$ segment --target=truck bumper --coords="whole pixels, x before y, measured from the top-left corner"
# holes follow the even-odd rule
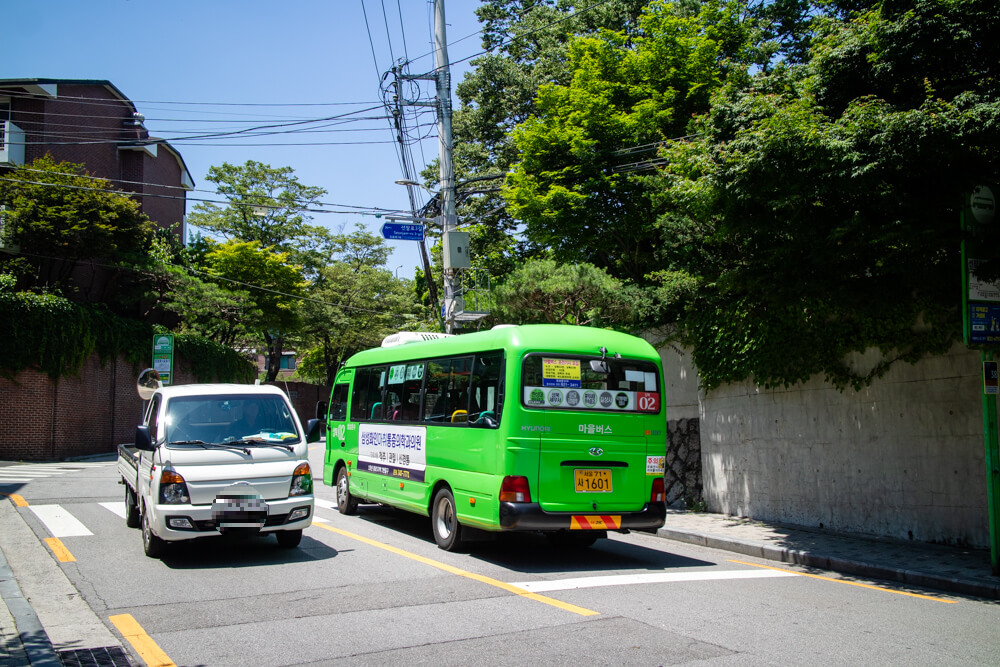
[[[215,523],[212,505],[157,504],[151,514],[153,532],[165,541],[178,541],[223,534]],[[314,499],[312,495],[267,501],[267,516],[259,532],[268,533],[284,530],[301,530],[311,525],[314,509]]]

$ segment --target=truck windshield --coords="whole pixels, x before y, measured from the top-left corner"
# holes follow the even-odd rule
[[[299,442],[300,438],[290,408],[280,395],[208,395],[176,397],[169,400],[165,421],[167,443],[222,443],[240,440],[268,443],[293,444]]]
[[[598,357],[539,354],[530,354],[524,358],[522,370],[522,403],[528,408],[634,413],[638,412],[655,413],[660,411],[660,395],[657,366],[649,362],[615,358],[602,359]]]

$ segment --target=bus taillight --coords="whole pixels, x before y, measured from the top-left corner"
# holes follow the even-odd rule
[[[531,503],[531,496],[527,477],[521,476],[505,476],[502,481],[499,494],[499,500],[502,502],[512,502]]]
[[[657,503],[661,503],[665,502],[665,489],[664,480],[662,477],[658,477],[653,480],[650,502]]]

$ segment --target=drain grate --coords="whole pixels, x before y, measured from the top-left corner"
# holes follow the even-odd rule
[[[117,646],[107,647],[82,649],[58,652],[58,656],[64,667],[134,667],[122,647]]]

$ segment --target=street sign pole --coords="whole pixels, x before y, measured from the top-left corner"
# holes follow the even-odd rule
[[[985,235],[984,229],[994,224],[995,202],[993,192],[989,187],[979,186],[963,200],[960,217],[962,235],[961,246],[963,335],[966,345],[980,345],[983,372],[982,403],[987,491],[987,513],[992,573],[1000,576],[1000,450],[997,417],[998,366],[993,349],[1000,343],[1000,321],[1000,306],[996,305],[1000,291],[996,285],[983,284],[978,278],[974,281],[974,260],[983,258]]]
[[[152,353],[153,369],[159,373],[161,383],[165,386],[171,385],[172,379],[172,372],[174,349],[174,334],[154,334],[153,339],[153,348]]]

